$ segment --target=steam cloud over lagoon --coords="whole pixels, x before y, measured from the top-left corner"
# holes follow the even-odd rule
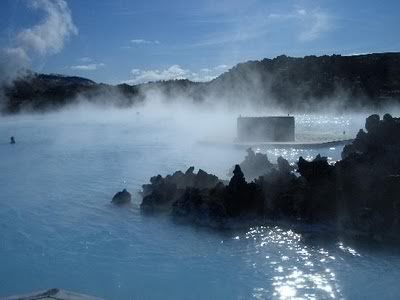
[[[65,41],[72,35],[78,34],[78,31],[72,20],[70,9],[64,0],[33,0],[29,2],[33,9],[43,11],[45,15],[42,21],[30,28],[24,29],[17,33],[15,38],[8,47],[1,49],[0,74],[0,80],[13,80],[17,74],[28,67],[31,60],[30,55],[39,55],[44,56],[58,53],[63,49]]]
[[[163,71],[144,71],[137,69],[132,70],[136,83],[152,79],[171,78],[167,80],[130,85],[126,83],[116,85],[100,84],[81,77],[29,73],[19,78],[5,88],[6,100],[2,113],[17,113],[23,111],[49,111],[78,103],[83,99],[88,102],[121,107],[129,107],[151,101],[153,96],[168,103],[177,102],[203,104],[207,106],[224,105],[229,109],[278,109],[285,113],[289,113],[327,110],[348,111],[356,111],[360,109],[383,110],[398,106],[400,99],[400,88],[398,79],[400,75],[400,53],[378,53],[369,55],[347,56],[336,55],[328,56],[295,58],[282,55],[273,59],[266,59],[238,64],[212,80],[205,82],[196,82],[183,78],[199,76],[177,66],[173,66]],[[93,62],[87,65],[74,66],[75,69],[106,69],[106,64]],[[223,66],[213,69],[220,71],[227,67]],[[203,72],[211,74],[210,69]]]
[[[1,75],[0,158],[0,235],[2,239],[0,250],[0,297],[39,291],[44,287],[59,287],[108,299],[173,299],[236,298],[288,299],[389,298],[400,293],[392,278],[399,278],[398,232],[399,206],[398,144],[400,87],[400,46],[397,42],[400,6],[395,0],[382,3],[359,1],[345,2],[281,1],[275,3],[263,1],[123,1],[26,0],[1,2],[0,7]],[[237,132],[237,117],[280,116],[288,117],[295,122],[295,136],[278,143],[275,128],[267,139],[265,131],[254,139],[242,139]],[[42,297],[66,298],[71,293],[57,288],[33,293]],[[250,121],[248,131],[255,131]]]

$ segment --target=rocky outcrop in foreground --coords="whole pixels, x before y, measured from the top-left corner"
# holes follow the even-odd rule
[[[274,167],[272,163],[269,160],[267,155],[261,153],[255,152],[250,148],[246,149],[247,154],[244,159],[239,165],[245,177],[249,180],[251,180],[263,175],[268,174]],[[232,168],[231,173],[233,172],[234,168]]]
[[[314,160],[308,161],[300,157],[295,172],[286,160],[280,157],[276,166],[269,165],[264,166],[268,172],[251,182],[247,182],[240,166],[236,165],[233,171],[233,177],[226,183],[216,177],[201,170],[196,175],[192,166],[185,174],[179,171],[164,178],[159,175],[151,179],[150,184],[143,185],[143,201],[141,205],[143,212],[166,212],[178,220],[216,227],[223,227],[234,221],[253,222],[283,220],[292,222],[319,223],[330,224],[339,230],[347,229],[359,234],[377,238],[400,237],[400,118],[393,118],[387,113],[381,121],[378,115],[372,115],[366,119],[365,131],[361,129],[353,143],[345,147],[342,153],[342,160],[333,165],[329,164],[326,157],[317,156]],[[262,159],[249,152],[246,165],[251,165],[250,160]]]
[[[194,171],[194,167],[190,167],[185,173],[178,171],[171,175],[169,175],[164,178],[160,175],[150,178],[150,184],[144,184],[142,193],[143,199],[141,206],[142,211],[147,212],[153,212],[168,211],[176,201],[180,199],[188,189],[195,189],[197,190],[210,189],[218,185],[223,185],[222,181],[219,180],[217,176],[209,174],[200,169],[197,174]]]

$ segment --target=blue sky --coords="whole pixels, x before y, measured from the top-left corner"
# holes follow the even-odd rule
[[[135,83],[151,80],[175,78],[188,78],[194,80],[209,80],[237,63],[253,59],[272,58],[281,54],[295,56],[331,54],[344,54],[379,52],[400,50],[400,0],[376,1],[304,0],[300,1],[222,0],[172,0],[168,1],[156,0],[136,1],[116,0],[1,0],[0,5],[0,46],[26,58],[29,68],[39,72],[79,75],[101,82],[114,83],[124,82]]]

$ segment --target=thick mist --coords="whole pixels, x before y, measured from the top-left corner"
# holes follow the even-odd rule
[[[134,163],[136,156],[136,147],[145,147],[148,152],[148,161],[151,165],[147,176],[140,179],[143,184],[152,176],[160,173],[165,175],[179,169],[183,171],[192,165],[225,178],[230,177],[229,170],[235,164],[241,162],[246,154],[247,145],[236,144],[236,120],[239,115],[250,116],[288,115],[285,111],[277,109],[255,109],[249,104],[237,109],[224,103],[210,101],[197,104],[183,97],[171,101],[161,94],[154,92],[148,94],[142,104],[127,108],[119,108],[109,104],[105,99],[111,95],[104,96],[102,105],[90,102],[83,98],[78,98],[73,104],[57,111],[42,114],[25,112],[19,115],[2,117],[2,122],[8,129],[2,132],[3,143],[7,142],[10,136],[15,136],[19,147],[29,147],[29,143],[39,143],[31,139],[29,133],[32,128],[42,132],[40,138],[48,143],[58,151],[62,151],[103,148],[110,151],[122,149],[126,160]],[[371,113],[365,110],[359,113],[343,114],[333,110],[326,110],[318,114],[295,114],[296,130],[296,140],[323,141],[354,138],[359,129],[364,127],[364,120]],[[341,148],[335,149],[334,153],[329,153],[329,149],[316,149],[309,151],[298,149],[292,147],[279,149],[263,147],[255,147],[257,151],[268,154],[273,163],[280,154],[295,163],[300,155],[310,158],[321,152],[329,156],[334,161],[340,158]],[[132,163],[130,172],[135,173],[136,164]],[[166,149],[171,152],[167,155],[161,152]]]
[[[199,278],[211,293],[221,298],[234,298],[239,294],[246,298],[254,293],[253,287],[262,288],[264,298],[271,295],[282,277],[291,278],[293,271],[304,284],[304,295],[314,288],[325,299],[327,294],[319,287],[321,283],[333,286],[340,285],[339,297],[349,275],[358,279],[357,286],[363,287],[373,279],[375,283],[366,293],[394,286],[391,278],[398,278],[398,259],[393,255],[372,256],[368,251],[342,241],[339,245],[310,240],[308,231],[304,236],[291,227],[286,228],[276,224],[271,228],[245,231],[217,232],[190,226],[179,226],[163,216],[147,217],[140,213],[142,184],[148,183],[150,178],[158,174],[165,175],[194,166],[216,175],[222,179],[229,179],[232,166],[242,161],[246,154],[245,147],[237,147],[233,142],[236,136],[236,119],[238,115],[258,115],[285,114],[277,110],[232,109],[223,105],[195,105],[184,98],[171,102],[159,95],[152,94],[143,104],[129,108],[93,104],[83,99],[71,106],[49,114],[29,113],[0,117],[0,156],[7,159],[0,160],[0,187],[3,199],[0,209],[4,240],[8,241],[0,250],[0,276],[6,280],[1,294],[8,295],[39,290],[44,286],[58,286],[107,298],[126,298],[133,297],[162,298],[165,290],[172,291],[175,298],[187,298],[187,289],[181,290],[182,284],[200,295]],[[355,134],[364,124],[366,113],[343,115],[333,111],[323,113],[295,115],[298,129],[304,133],[339,134],[345,129],[347,134]],[[301,155],[309,160],[319,153],[334,161],[340,157],[341,148],[307,150],[294,147],[279,149],[266,149],[261,147],[255,151],[267,154],[273,163],[280,154],[293,163]],[[119,208],[110,204],[113,194],[125,188],[133,194],[130,207]],[[325,237],[327,233],[324,228],[312,227],[309,232]],[[346,287],[350,294],[354,291],[354,281]],[[15,136],[16,145],[9,145],[9,136]],[[381,265],[393,266],[378,273]],[[242,278],[250,278],[251,284],[243,283]],[[136,282],[140,287],[132,290],[132,282]],[[235,283],[224,287],[227,281]]]

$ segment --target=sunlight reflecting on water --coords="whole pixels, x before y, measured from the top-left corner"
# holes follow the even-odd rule
[[[348,115],[339,116],[319,115],[303,114],[305,115],[296,115],[296,141],[304,144],[315,142],[321,143],[328,142],[351,139],[355,137],[359,129],[363,127],[364,120],[361,118],[355,118]],[[296,162],[300,156],[309,161],[313,160],[317,154],[321,154],[321,156],[326,156],[330,164],[333,164],[340,159],[343,145],[339,145],[335,147],[323,147],[319,146],[306,148],[293,146],[284,148],[280,147],[272,148],[268,146],[262,146],[257,148],[255,152],[266,153],[271,160],[273,161],[280,156],[288,160],[292,165]]]
[[[339,242],[338,244],[338,248],[344,252],[356,257],[360,257],[362,255],[360,254],[354,249],[348,246],[346,246],[342,243],[344,242]]]
[[[313,160],[317,154],[321,154],[322,156],[326,156],[329,163],[335,163],[340,157],[341,152],[344,146],[337,146],[339,147],[334,147],[321,151],[321,149],[311,149],[289,148],[280,148],[266,149],[265,151],[259,150],[259,152],[266,153],[270,157],[277,157],[281,156],[286,159],[291,163],[297,162],[299,157],[301,156],[305,159],[309,161]]]
[[[0,136],[8,138],[12,134],[17,137],[17,144],[12,147],[7,143],[0,144],[0,188],[4,201],[0,201],[0,297],[61,285],[66,288],[110,299],[334,299],[397,299],[400,292],[400,256],[397,248],[392,251],[370,251],[356,243],[348,244],[340,239],[331,240],[319,226],[299,226],[286,231],[283,227],[261,227],[223,232],[177,225],[165,217],[150,218],[141,215],[139,207],[141,199],[137,193],[150,177],[159,174],[166,175],[178,170],[185,170],[192,165],[223,177],[234,164],[241,161],[245,154],[244,149],[222,146],[210,147],[196,142],[203,138],[203,133],[193,132],[192,127],[176,128],[177,123],[134,115],[121,118],[117,113],[111,121],[94,119],[86,115],[80,120],[72,116],[49,116],[21,117],[0,121]],[[300,155],[308,159],[319,153],[334,160],[340,158],[341,147],[308,150],[292,148],[282,149],[267,149],[260,147],[259,151],[267,154],[274,163],[274,154],[286,156],[292,164]],[[133,193],[132,207],[120,209],[109,205],[112,196],[124,187]],[[314,126],[311,120],[303,128],[342,135],[343,128],[322,120],[323,126]],[[348,135],[351,128],[345,128]]]
[[[337,259],[329,251],[323,248],[316,248],[305,244],[303,240],[302,235],[291,230],[284,230],[278,227],[262,227],[252,228],[244,234],[243,239],[253,241],[252,246],[255,247],[257,253],[262,260],[253,261],[250,257],[248,262],[259,269],[265,269],[265,287],[255,287],[253,290],[253,297],[257,299],[273,298],[278,299],[330,299],[341,298],[341,291],[331,264]],[[242,239],[242,237],[235,237],[235,239]]]
[[[296,118],[296,122],[305,126],[314,127],[320,125],[326,125],[335,126],[337,127],[338,125],[345,126],[350,126],[351,124],[351,120],[348,115],[337,116],[323,115],[307,114],[303,114],[301,115],[297,115]]]

